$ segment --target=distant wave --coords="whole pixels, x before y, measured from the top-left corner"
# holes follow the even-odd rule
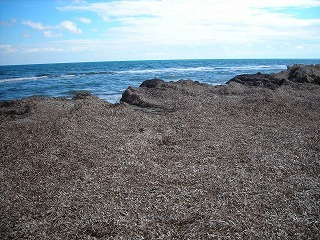
[[[243,66],[229,67],[230,70],[251,70],[268,69],[283,70],[287,69],[287,66],[285,65],[273,65],[275,66],[269,65],[253,65],[251,66]]]
[[[33,76],[29,77],[25,77],[15,78],[2,79],[1,78],[0,83],[7,82],[15,82],[20,81],[33,80],[37,80],[41,79],[48,78],[48,76]]]
[[[133,70],[129,70],[117,71],[114,73],[123,74],[129,73],[132,74],[138,74],[153,73],[157,73],[176,72],[185,72],[204,71],[213,71],[217,68],[211,67],[197,67],[193,68],[169,68],[153,69],[149,69]]]
[[[77,75],[75,74],[64,74],[59,77],[66,78],[74,77]]]
[[[171,68],[151,69],[131,70],[116,71],[115,73],[122,74],[130,73],[131,74],[135,74],[156,73],[177,72],[210,72],[223,71],[227,71],[244,70],[242,71],[249,70],[272,69],[278,70],[276,69],[283,70],[287,68],[287,66],[285,65],[277,65],[273,66],[267,65],[252,65],[250,66],[240,66],[236,67],[232,66],[220,67],[201,67],[181,68]]]
[[[201,67],[171,68],[146,69],[131,70],[109,71],[100,71],[82,72],[76,73],[72,72],[59,75],[47,74],[39,74],[35,76],[14,78],[0,79],[0,83],[21,81],[36,80],[47,78],[67,78],[88,76],[95,75],[114,75],[121,74],[119,75],[128,74],[136,74],[141,75],[139,74],[168,73],[172,73],[195,72],[211,72],[224,71],[228,72],[241,71],[254,70],[256,71],[268,69],[277,70],[284,70],[288,67],[285,65],[250,65],[246,66],[229,66],[205,67]]]
[[[97,72],[93,72],[83,73],[80,75],[101,75],[114,74],[114,72],[110,71],[99,71]]]

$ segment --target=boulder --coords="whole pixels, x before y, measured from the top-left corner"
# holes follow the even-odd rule
[[[139,89],[134,88],[130,86],[129,86],[122,95],[120,102],[124,102],[128,103],[132,105],[135,105],[143,107],[149,107],[150,105],[150,104],[142,99],[142,94],[137,90]]]
[[[155,88],[159,86],[162,86],[165,82],[162,80],[157,78],[153,78],[155,79],[145,80],[140,86],[140,87],[151,88]]]

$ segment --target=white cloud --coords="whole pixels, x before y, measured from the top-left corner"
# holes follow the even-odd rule
[[[104,42],[98,39],[70,39],[68,40],[56,41],[56,43],[69,44],[97,44],[102,43]]]
[[[171,16],[171,17],[185,15],[183,16],[191,19],[200,17],[205,18],[211,18],[227,16],[233,16],[246,15],[240,11],[245,10],[248,14],[248,10],[272,8],[273,9],[278,9],[290,7],[302,8],[313,7],[320,7],[320,0],[263,0],[245,0],[247,1],[232,0],[165,0],[157,1],[151,0],[114,1],[79,4],[57,8],[63,11],[74,10],[79,10],[90,11],[98,13],[104,20],[109,21],[115,20],[114,18],[128,17],[147,16],[163,17],[164,18]],[[194,13],[187,16],[188,13]],[[239,10],[237,11],[230,11],[232,10]]]
[[[243,3],[239,4],[244,4],[248,7],[259,8],[279,8],[296,7],[301,8],[316,7],[320,6],[320,4],[319,0],[271,0],[262,0],[258,1],[254,0],[247,0]],[[235,3],[241,1],[233,0],[226,0],[226,2]]]
[[[0,45],[0,51],[3,53],[12,53],[17,51],[18,50],[11,45]]]
[[[53,33],[53,31],[47,30],[45,31],[43,31],[44,36],[48,38],[59,37],[63,36],[62,35],[61,33]]]
[[[49,38],[52,37],[52,31],[46,30],[48,31],[43,31],[44,36]]]
[[[67,51],[74,52],[81,52],[90,50],[90,49],[84,46],[75,46],[68,48]]]
[[[61,48],[51,47],[44,47],[42,48],[35,48],[27,49],[26,52],[29,53],[47,52],[61,52],[65,50]]]
[[[320,16],[312,19],[299,18],[298,15],[290,14],[285,9],[290,6],[296,13],[301,8],[320,7],[320,0],[247,0],[243,1],[235,0],[119,0],[97,2],[91,1],[86,2],[80,1],[67,1],[68,6],[57,8],[62,11],[77,11],[79,17],[72,21],[53,22],[51,26],[43,22],[23,21],[23,24],[38,31],[46,37],[70,36],[67,32],[80,36],[84,39],[60,39],[49,42],[48,39],[42,43],[14,47],[10,45],[2,45],[1,49],[13,52],[18,48],[20,52],[34,56],[60,56],[56,61],[70,57],[77,61],[81,59],[86,61],[93,60],[159,59],[184,58],[210,58],[299,57],[315,56],[319,49],[320,35]],[[87,34],[77,35],[84,32],[77,25],[92,23],[88,13],[95,13],[103,20],[89,26]],[[103,38],[97,40],[102,34]]]
[[[44,26],[41,22],[33,22],[29,20],[25,21],[22,21],[22,24],[26,25],[36,30],[40,30],[43,31],[44,36],[48,37],[52,37],[52,31],[48,31],[51,30],[57,29],[60,30],[66,30],[72,33],[78,34],[82,33],[82,30],[76,26],[76,24],[71,21],[67,20],[66,20],[62,22],[58,25],[51,26],[51,25]],[[53,36],[59,36],[61,35],[57,34]]]
[[[139,1],[116,1],[91,3],[72,5],[60,8],[59,9],[65,11],[79,10],[95,12],[106,22],[117,22],[122,23],[117,27],[112,27],[108,31],[108,36],[121,41],[132,42],[143,42],[163,44],[220,44],[228,43],[249,44],[252,42],[271,41],[284,41],[296,38],[319,38],[316,30],[320,31],[320,19],[298,19],[291,15],[275,11],[288,7],[303,8],[320,6],[320,1],[316,0],[259,0],[248,0],[244,1],[234,0],[165,0],[159,1],[141,0]]]
[[[22,21],[22,24],[26,25],[34,29],[39,30],[45,30],[55,28],[52,26],[45,26],[40,22],[33,22],[29,20],[25,21]]]
[[[70,21],[66,20],[62,22],[61,22],[59,26],[62,28],[63,28],[73,33],[77,34],[81,34],[82,32],[82,30],[78,28],[77,28],[76,24]]]
[[[86,24],[90,24],[92,22],[91,19],[87,18],[78,18],[79,21]]]

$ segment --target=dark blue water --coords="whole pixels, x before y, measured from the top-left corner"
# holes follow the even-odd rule
[[[89,91],[101,98],[113,103],[119,101],[122,93],[129,86],[139,86],[144,80],[157,77],[167,81],[176,81],[180,79],[190,79],[215,85],[224,83],[236,75],[240,74],[261,72],[266,73],[278,72],[287,68],[287,65],[292,65],[297,63],[306,64],[315,64],[320,62],[320,60],[304,59],[305,60],[283,59],[262,59],[258,60],[176,60],[142,61],[102,62],[78,63],[44,64],[28,65],[0,66],[0,100],[5,100],[18,99],[34,95],[71,98],[75,92],[84,90]]]

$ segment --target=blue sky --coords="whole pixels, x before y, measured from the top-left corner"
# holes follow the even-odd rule
[[[160,59],[227,58],[320,58],[320,0],[183,0],[128,0],[124,1],[46,0],[0,0],[0,65],[15,64],[96,61]]]

